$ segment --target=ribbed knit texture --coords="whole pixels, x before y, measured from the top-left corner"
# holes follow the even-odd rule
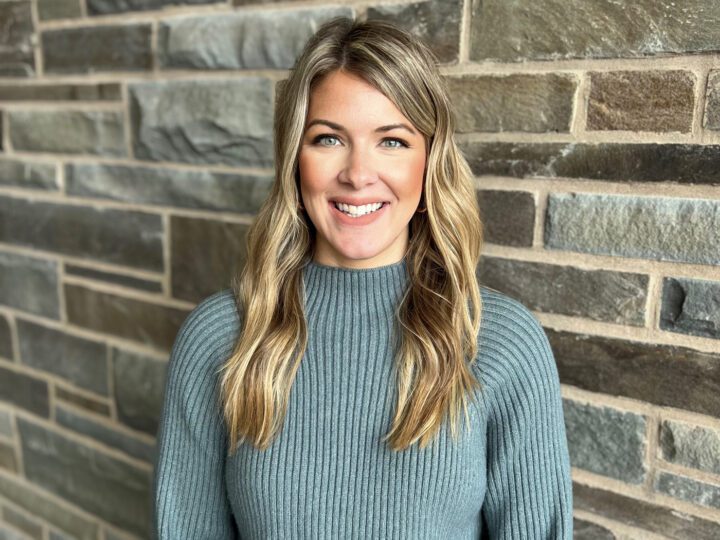
[[[227,456],[227,435],[220,405],[219,376],[215,372],[231,352],[241,322],[230,288],[207,297],[191,312],[180,329],[171,352],[160,427],[154,485],[156,537],[169,540],[278,539],[572,539],[572,494],[570,468],[558,373],[546,335],[536,318],[525,306],[507,296],[482,286],[483,320],[478,339],[480,349],[474,371],[482,385],[476,402],[467,402],[471,428],[468,432],[462,413],[458,440],[453,442],[447,422],[430,445],[421,451],[416,444],[397,454],[379,440],[388,432],[395,407],[396,385],[391,347],[392,316],[409,281],[405,259],[395,264],[362,270],[343,269],[310,262],[304,270],[309,343],[293,386],[282,431],[266,451],[258,451],[246,441],[232,458]]]

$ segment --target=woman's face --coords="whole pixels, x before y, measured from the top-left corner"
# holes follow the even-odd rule
[[[370,268],[399,262],[405,254],[409,238],[409,223],[418,206],[422,194],[426,152],[424,137],[395,106],[387,97],[359,77],[336,70],[325,77],[311,93],[306,127],[299,154],[300,189],[303,204],[317,232],[314,260],[321,264],[351,268]],[[362,217],[349,216],[336,209],[333,202],[339,200],[360,205],[370,203],[384,203],[380,210],[375,210],[376,204],[360,209],[350,207],[351,211],[375,211]],[[396,126],[403,123],[407,128]]]

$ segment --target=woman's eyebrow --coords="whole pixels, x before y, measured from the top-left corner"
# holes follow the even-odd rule
[[[338,131],[347,132],[346,128],[336,123],[332,122],[328,120],[320,119],[314,119],[308,123],[305,129],[306,131],[314,125],[319,124],[323,124],[328,126]],[[384,132],[389,131],[393,129],[400,128],[404,129],[410,132],[411,134],[416,135],[416,132],[411,127],[404,123],[397,123],[378,127],[373,131],[378,132]]]

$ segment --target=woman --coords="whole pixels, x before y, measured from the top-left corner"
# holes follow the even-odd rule
[[[409,34],[387,23],[337,18],[323,25],[308,43],[277,95],[275,115],[276,181],[247,236],[247,264],[233,286],[202,301],[182,325],[170,357],[155,479],[156,528],[161,539],[257,538],[566,539],[572,538],[572,492],[559,381],[552,353],[539,321],[520,303],[478,284],[476,273],[483,233],[471,173],[453,139],[454,118],[433,53]],[[462,405],[466,428],[460,435],[459,412]]]

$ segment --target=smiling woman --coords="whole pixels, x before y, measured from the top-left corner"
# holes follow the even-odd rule
[[[363,538],[404,539],[572,539],[572,489],[558,373],[550,346],[539,322],[524,305],[478,284],[476,272],[482,245],[482,229],[472,175],[454,140],[455,118],[434,56],[420,40],[387,22],[338,19],[326,22],[309,41],[278,93],[275,109],[275,183],[247,234],[247,263],[229,288],[202,301],[184,322],[172,350],[161,422],[155,484],[156,527],[159,539]],[[466,428],[459,434],[462,412]]]

